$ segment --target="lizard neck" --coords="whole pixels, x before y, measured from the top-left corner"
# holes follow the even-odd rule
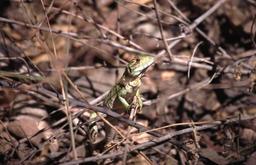
[[[121,78],[120,79],[118,83],[119,84],[125,86],[128,84],[129,84],[134,81],[136,81],[141,78],[142,75],[136,76],[134,76],[130,74],[126,71],[125,72]]]

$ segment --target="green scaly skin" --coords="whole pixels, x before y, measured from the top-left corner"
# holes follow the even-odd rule
[[[130,62],[127,66],[124,73],[117,84],[113,87],[105,98],[104,101],[103,105],[120,113],[125,112],[123,111],[128,111],[132,108],[130,107],[135,107],[136,109],[141,110],[142,106],[142,101],[139,90],[141,83],[141,78],[143,74],[149,66],[153,64],[154,60],[154,57],[146,55],[140,55],[135,59]]]
[[[142,109],[142,101],[141,96],[139,90],[141,83],[141,78],[148,67],[154,63],[154,57],[147,55],[138,55],[136,59],[132,60],[127,66],[124,73],[116,85],[112,87],[112,88],[104,100],[103,105],[104,106],[117,112],[118,113],[125,113],[129,112],[132,108],[139,111]],[[106,137],[107,141],[111,140],[111,137],[113,133],[112,129],[109,126],[105,125],[106,127]],[[113,125],[116,122],[112,119],[108,118],[106,119],[111,122]],[[98,140],[96,141],[100,141],[102,140]]]

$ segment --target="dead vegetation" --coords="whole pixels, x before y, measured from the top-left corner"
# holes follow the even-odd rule
[[[256,24],[256,1],[222,0],[213,1],[189,0],[185,1],[169,0],[97,0],[79,1],[43,0],[39,1],[21,0],[2,0],[0,4],[0,139],[0,164],[77,164],[81,163],[104,164],[243,164],[252,165],[256,159],[256,96],[256,46],[255,42]],[[142,80],[141,92],[144,98],[144,105],[141,113],[137,114],[137,120],[133,121],[126,117],[101,105],[106,93],[118,80],[127,64],[136,54],[147,53],[159,57],[154,65],[149,68]],[[119,121],[112,126],[124,137],[112,139],[108,144],[97,143],[101,135],[95,135],[95,139],[90,138],[91,122],[101,126],[109,122],[103,119],[107,115]],[[95,118],[91,117],[92,112],[98,112],[99,116]]]

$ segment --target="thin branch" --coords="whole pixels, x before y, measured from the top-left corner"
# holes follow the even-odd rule
[[[209,16],[212,14],[228,0],[220,0],[206,12],[192,22],[188,27],[190,30],[191,28],[191,32],[193,30],[203,21]],[[182,39],[178,39],[180,40],[177,40],[170,44],[168,48],[171,49],[175,46],[180,42],[182,41]],[[165,50],[162,50],[162,51],[157,54],[160,55],[161,55],[165,53]]]
[[[191,57],[188,64],[188,71],[187,76],[189,80],[190,77],[190,73],[191,67],[195,53],[196,53],[196,51],[198,48],[203,42],[199,42],[194,49]]]
[[[153,0],[154,4],[155,10],[154,10],[156,15],[158,24],[160,31],[160,33],[162,38],[163,44],[164,42],[165,49],[167,52],[171,61],[172,61],[173,57],[173,56],[169,48],[168,49],[168,44],[165,37],[163,29],[163,27],[160,20],[161,20],[159,13],[157,4],[156,0]]]
[[[210,38],[200,29],[197,27],[195,27],[195,30],[204,38],[213,45],[216,46],[217,46],[218,49],[221,53],[222,51],[223,56],[230,59],[231,58],[232,58],[223,48],[219,46]],[[191,22],[187,17],[187,16],[182,13],[171,0],[169,0],[167,1],[176,12],[184,19],[189,23],[191,23]]]

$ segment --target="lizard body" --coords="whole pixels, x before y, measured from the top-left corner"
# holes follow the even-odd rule
[[[135,113],[138,109],[139,112],[142,108],[142,100],[141,98],[139,89],[141,85],[141,79],[147,68],[153,64],[155,59],[153,56],[145,55],[139,55],[134,59],[127,65],[123,74],[119,81],[113,86],[105,98],[103,102],[103,106],[105,106],[110,109],[115,111],[118,113],[126,113],[132,110],[133,109],[135,109]],[[113,133],[113,131],[110,126],[105,125],[106,137],[106,138],[108,142]],[[109,118],[106,119],[113,124],[117,123],[116,122],[116,120]],[[102,139],[100,140],[96,140],[97,142],[102,141],[104,140]],[[94,134],[96,135],[98,134],[94,131]],[[96,125],[94,130],[96,130],[97,130]]]
[[[105,97],[103,105],[111,109],[115,110],[119,112],[124,110],[129,111],[132,106],[134,106],[140,110],[141,110],[142,106],[142,102],[140,94],[139,89],[141,85],[141,78],[143,74],[149,66],[153,64],[154,60],[154,57],[146,55],[140,55],[135,59],[130,62],[127,66],[122,76],[118,82],[110,91],[106,97]]]

